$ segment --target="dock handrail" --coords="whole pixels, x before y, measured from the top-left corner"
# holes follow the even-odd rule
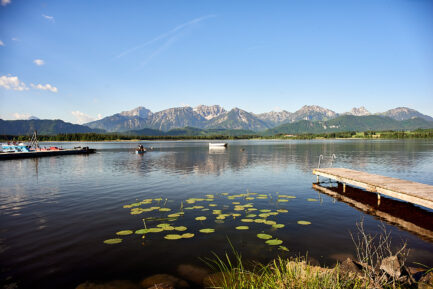
[[[320,168],[321,160],[325,157],[321,154],[319,157],[318,165],[317,168]]]
[[[337,157],[335,154],[333,154],[329,157],[326,157],[331,159],[330,167],[334,166],[333,165],[334,160],[338,158]],[[321,164],[321,160],[325,159],[325,157],[321,154],[319,157],[318,165],[317,168],[319,169]]]

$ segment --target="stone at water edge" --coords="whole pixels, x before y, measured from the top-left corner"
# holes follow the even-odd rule
[[[203,283],[204,278],[209,275],[209,271],[207,269],[188,264],[182,264],[178,266],[177,271],[180,277],[199,285],[202,285]]]
[[[397,279],[401,276],[401,265],[399,261],[397,256],[391,256],[383,259],[380,266],[380,269],[384,271],[389,275]]]
[[[158,274],[147,277],[140,282],[140,283],[143,288],[148,288],[154,286],[155,284],[159,284],[163,283],[167,285],[171,286],[175,288],[189,288],[189,284],[184,280],[178,278],[174,276],[167,274]]]
[[[141,287],[134,283],[130,281],[126,280],[114,280],[116,281],[111,281],[104,283],[98,283],[86,282],[81,284],[76,287],[76,289],[141,289]]]
[[[363,272],[362,270],[362,266],[353,261],[351,258],[347,258],[346,260],[342,262],[339,266],[340,271],[344,273],[352,273],[357,275],[362,276]]]

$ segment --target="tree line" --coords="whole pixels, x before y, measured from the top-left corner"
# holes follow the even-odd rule
[[[316,139],[321,138],[326,139],[345,138],[349,138],[384,139],[400,139],[423,138],[433,138],[433,129],[419,129],[412,131],[372,131],[358,132],[354,131],[344,132],[339,132],[312,134],[300,134],[296,135],[278,134],[271,136],[264,136],[259,134],[231,135],[199,135],[195,136],[187,135],[168,136],[170,135],[158,136],[128,135],[115,133],[106,134],[94,133],[74,133],[51,135],[38,135],[38,141],[116,141],[139,140],[226,140],[249,139]],[[29,141],[30,135],[0,135],[0,140],[5,141],[13,141],[22,142]]]

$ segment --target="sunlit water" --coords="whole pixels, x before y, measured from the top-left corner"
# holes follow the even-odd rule
[[[317,166],[320,153],[326,157],[321,166],[330,166],[329,157],[335,153],[337,158],[333,166],[350,168],[433,185],[433,141],[387,141],[334,140],[328,141],[231,141],[227,150],[210,152],[207,142],[142,142],[147,147],[153,146],[154,150],[142,155],[133,154],[137,143],[84,143],[99,150],[93,155],[66,156],[4,161],[0,161],[0,279],[1,284],[15,284],[20,288],[74,288],[80,283],[88,280],[97,281],[128,279],[136,281],[155,273],[176,273],[177,265],[186,263],[205,266],[199,258],[211,257],[211,252],[222,253],[229,249],[228,239],[246,259],[267,262],[279,254],[283,256],[306,255],[323,265],[332,265],[338,260],[354,254],[354,246],[349,233],[356,230],[355,223],[363,218],[368,231],[375,232],[382,221],[312,189],[315,178],[310,171]],[[181,201],[184,207],[199,205],[211,210],[184,210],[185,215],[170,223],[179,226],[187,226],[186,232],[165,232],[140,235],[122,236],[122,244],[104,245],[104,240],[116,237],[116,232],[123,230],[137,230],[143,228],[143,218],[151,216],[163,216],[180,211]],[[285,209],[289,212],[268,217],[286,226],[277,230],[266,224],[240,222],[242,218],[227,217],[223,223],[217,223],[211,209],[220,209],[227,213],[237,213],[232,202],[251,203],[255,209]],[[433,266],[433,242],[388,224],[395,242],[407,241],[411,249],[410,260]],[[129,209],[122,206],[150,198],[163,198],[161,202],[154,201],[152,205],[171,208],[171,212],[147,212],[132,216]],[[256,236],[261,231],[281,240],[289,252],[279,250],[277,246],[270,246]],[[245,198],[227,199],[231,195],[248,193],[268,194],[268,199],[261,199],[245,200]],[[165,240],[164,235],[190,232],[196,234],[192,239]],[[186,204],[188,198],[204,198],[208,194],[213,194],[215,200]],[[277,202],[277,193],[297,197],[285,202]],[[198,231],[204,228],[214,228],[216,233],[204,234]],[[249,225],[249,230],[235,230],[240,225]],[[74,147],[77,143],[62,143],[62,147]],[[311,225],[298,225],[299,220],[310,221]],[[198,216],[207,216],[205,221],[194,220]],[[154,227],[159,223],[149,221],[146,226]],[[209,203],[215,203],[218,207],[209,207]],[[318,199],[312,203],[306,199]]]

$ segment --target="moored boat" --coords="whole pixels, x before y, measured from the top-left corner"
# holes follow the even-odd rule
[[[209,148],[223,148],[227,147],[227,143],[209,143]]]

